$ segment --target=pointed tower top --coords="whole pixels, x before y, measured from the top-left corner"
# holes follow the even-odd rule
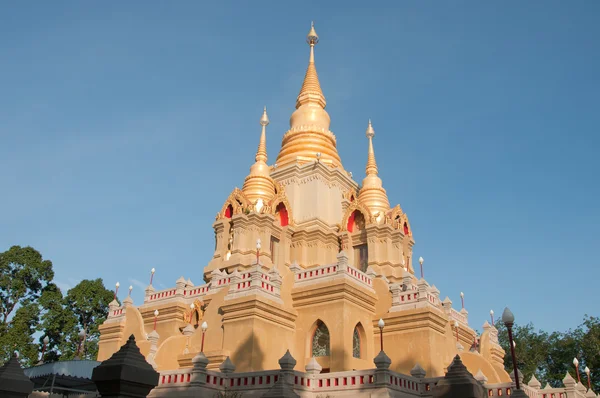
[[[314,27],[314,23],[311,23],[311,27],[306,40],[310,47],[310,52],[309,63],[301,90],[297,98],[296,109],[305,104],[312,103],[319,105],[323,110],[326,106],[326,101],[321,89],[315,65],[314,50],[315,45],[320,41]]]
[[[372,126],[371,120],[369,118],[368,127],[366,131],[366,135],[369,140],[368,160],[366,168],[366,172],[367,176],[371,175],[378,176],[378,170],[375,158],[373,144],[372,140],[375,134],[375,132]]]
[[[384,213],[388,211],[390,207],[386,192],[383,186],[382,181],[378,175],[378,169],[375,157],[373,145],[373,139],[375,132],[370,119],[369,120],[368,127],[366,131],[366,135],[369,141],[368,155],[368,159],[366,167],[366,176],[363,182],[363,186],[359,193],[359,198],[370,210],[373,215],[377,216],[377,221],[380,222],[383,217]]]
[[[260,120],[260,124],[263,126],[267,126],[270,122],[267,113],[267,109],[265,105],[264,109],[263,114]]]
[[[321,88],[315,65],[314,47],[320,41],[313,24],[307,36],[306,40],[310,48],[310,57],[300,92],[296,101],[296,109],[290,117],[290,130],[284,135],[281,148],[276,162],[280,167],[293,162],[301,164],[312,161],[317,161],[322,164],[334,168],[338,167],[343,169],[336,145],[336,138],[330,130],[330,117],[326,110],[326,100]]]
[[[263,114],[260,120],[260,123],[262,127],[262,130],[256,155],[255,159],[257,162],[261,161],[266,163],[267,159],[266,144],[266,127],[269,123],[269,121],[267,113],[266,106],[264,108]]]
[[[250,201],[251,203],[255,203],[259,199],[266,201],[271,199],[275,193],[275,185],[270,175],[270,171],[267,164],[266,135],[266,127],[269,123],[267,112],[265,106],[260,121],[262,130],[255,158],[255,163],[251,166],[249,175],[245,179],[242,191]]]
[[[307,36],[307,43],[311,46],[313,46],[317,44],[319,40],[319,38],[315,30],[314,25],[314,21],[311,21],[311,28]]]

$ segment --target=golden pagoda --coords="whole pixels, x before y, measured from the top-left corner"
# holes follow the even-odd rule
[[[375,131],[370,120],[366,133],[368,140],[366,174],[361,187],[343,167],[336,145],[315,65],[315,47],[319,39],[313,24],[307,37],[310,50],[309,65],[275,164],[267,165],[266,130],[269,121],[265,108],[260,122],[262,129],[254,163],[241,189],[234,188],[214,217],[215,250],[202,273],[192,277],[204,281],[198,286],[182,276],[172,288],[158,291],[151,285],[146,289],[144,303],[136,307],[130,300],[111,303],[109,317],[101,327],[98,360],[106,360],[133,334],[142,353],[161,374],[161,384],[178,383],[190,379],[191,372],[206,361],[208,371],[226,372],[235,365],[235,372],[264,372],[289,364],[297,371],[342,372],[373,369],[373,360],[385,345],[390,371],[440,377],[457,353],[472,374],[482,372],[490,383],[511,382],[503,366],[504,352],[498,343],[497,329],[487,323],[480,335],[470,326],[466,308],[455,309],[449,299],[442,300],[438,289],[413,270],[414,239],[408,218],[399,205],[391,207],[378,172],[373,143]]]

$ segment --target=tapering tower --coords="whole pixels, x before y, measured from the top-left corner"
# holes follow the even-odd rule
[[[282,146],[276,162],[281,166],[290,163],[318,160],[333,167],[342,167],[341,161],[336,148],[336,138],[330,130],[330,118],[325,109],[326,103],[319,81],[315,63],[314,47],[320,40],[312,23],[307,39],[310,49],[309,63],[301,89],[296,102],[296,110],[290,118],[290,129],[283,137]]]
[[[375,218],[380,220],[384,217],[386,212],[390,209],[389,201],[381,179],[378,175],[378,169],[375,157],[373,145],[373,139],[375,132],[372,126],[371,120],[369,120],[366,135],[369,141],[368,155],[368,159],[366,167],[366,176],[363,180],[363,185],[359,193],[359,198],[365,206],[367,206],[371,213]]]
[[[246,178],[242,190],[246,197],[252,204],[256,204],[260,207],[272,198],[275,194],[275,184],[273,180],[270,176],[270,169],[267,164],[266,137],[266,127],[269,123],[266,107],[265,106],[260,122],[262,130],[257,151],[255,158],[255,162],[250,169],[250,173]]]

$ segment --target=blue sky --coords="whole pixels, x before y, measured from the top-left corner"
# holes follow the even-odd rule
[[[368,145],[364,134],[369,117],[376,131],[374,144],[381,177],[392,203],[399,203],[409,216],[416,241],[415,256],[425,257],[425,277],[458,305],[463,290],[472,326],[480,328],[492,307],[498,315],[509,304],[520,323],[529,321],[546,330],[562,330],[579,325],[585,313],[600,316],[597,300],[600,263],[597,254],[600,213],[598,208],[600,56],[598,50],[600,2],[531,1],[523,2],[337,2],[106,2],[3,2],[0,6],[0,173],[4,193],[0,197],[0,251],[15,244],[33,246],[54,262],[57,282],[66,289],[82,279],[102,277],[110,288],[119,280],[123,291],[133,282],[135,302],[139,304],[152,267],[156,267],[155,286],[172,286],[181,274],[200,284],[201,272],[213,254],[213,218],[234,186],[241,187],[253,159],[260,132],[259,118],[264,104],[269,109],[268,154],[273,163],[292,112],[309,57],[305,37],[312,19],[322,40],[316,48],[317,67],[343,164],[359,181],[363,178]]]

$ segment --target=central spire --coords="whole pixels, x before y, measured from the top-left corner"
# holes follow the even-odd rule
[[[342,167],[341,160],[336,148],[336,138],[329,129],[330,123],[330,117],[325,109],[326,101],[321,88],[316,69],[314,49],[319,40],[313,24],[312,24],[306,40],[310,48],[309,62],[301,89],[296,102],[296,108],[290,119],[290,129],[284,136],[281,149],[276,162],[281,166],[291,163],[303,164],[309,162],[318,161],[331,167]]]
[[[314,50],[315,45],[320,41],[314,27],[314,23],[311,23],[311,29],[306,40],[310,47],[310,53],[309,62],[302,87],[296,101],[296,108],[308,103],[313,103],[318,104],[323,110],[326,106],[326,101],[321,89],[315,65]]]

